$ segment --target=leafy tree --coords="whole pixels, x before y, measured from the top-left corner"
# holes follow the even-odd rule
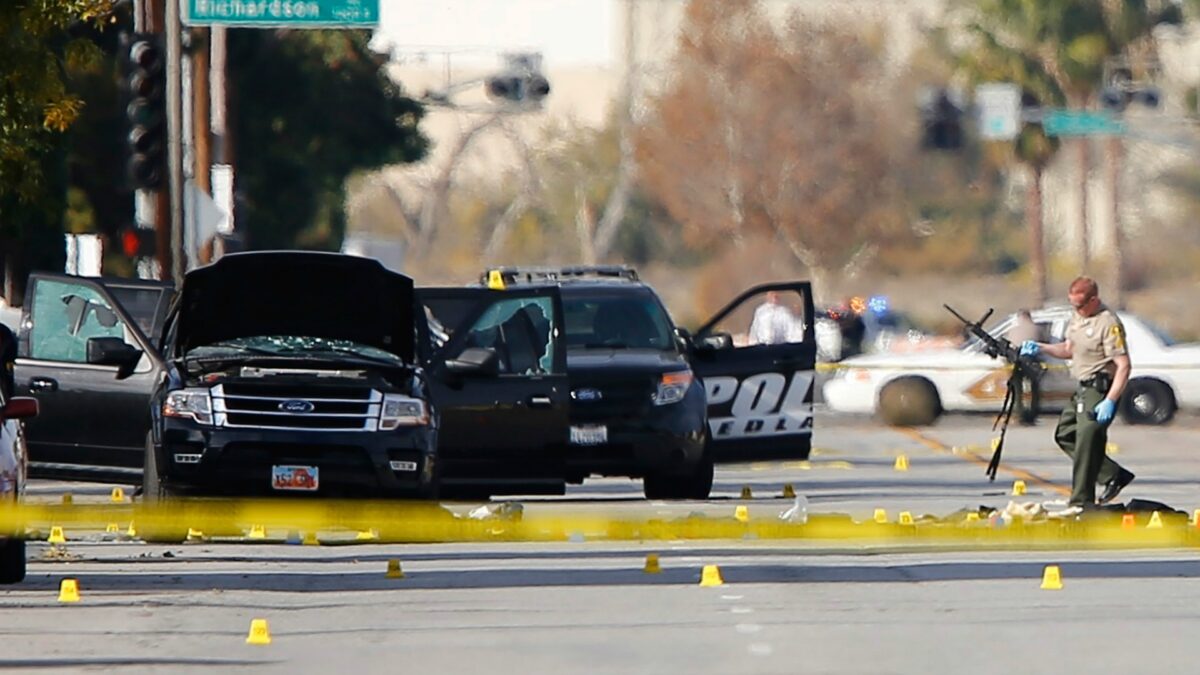
[[[352,172],[421,159],[427,150],[427,140],[417,129],[424,110],[382,74],[385,58],[367,49],[369,34],[362,31],[289,31],[235,30],[230,32],[229,51],[233,137],[236,149],[238,200],[237,223],[247,231],[250,245],[255,248],[338,248],[344,228],[344,183]]]
[[[84,107],[84,100],[68,91],[65,69],[83,67],[98,60],[99,52],[94,43],[85,37],[70,37],[67,29],[74,23],[102,24],[112,12],[114,0],[17,0],[0,5],[0,34],[5,36],[0,43],[3,85],[0,92],[0,197],[17,196],[25,200],[35,197],[42,175],[39,159],[52,148],[54,137],[72,126]]]
[[[959,53],[959,66],[975,81],[1011,81],[1025,88],[1032,102],[1047,106],[1068,106],[1074,109],[1085,109],[1094,102],[1101,87],[1106,63],[1111,57],[1147,48],[1153,28],[1162,22],[1177,23],[1181,20],[1178,4],[1168,0],[963,0],[953,21],[964,23],[973,41]],[[1036,301],[1045,300],[1045,272],[1041,257],[1041,176],[1057,148],[1057,141],[1046,137],[1039,126],[1027,126],[1014,146],[1014,158],[1029,168],[1032,175],[1027,206],[1031,237],[1037,237],[1033,254]],[[1087,238],[1087,178],[1090,167],[1088,139],[1075,140],[1079,170],[1079,218],[1083,228],[1083,240],[1079,242],[1085,265],[1089,246]]]
[[[9,0],[0,4],[0,92],[0,248],[5,276],[4,295],[19,295],[24,272],[29,267],[55,266],[61,262],[61,235],[66,183],[62,137],[84,111],[84,99],[69,90],[69,71],[87,71],[99,61],[99,50],[87,34],[89,28],[105,26],[114,8],[115,0]]]

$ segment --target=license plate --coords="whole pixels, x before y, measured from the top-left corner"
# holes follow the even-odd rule
[[[314,491],[318,489],[319,483],[319,476],[318,467],[314,466],[276,465],[272,467],[272,487],[277,490]]]
[[[585,425],[581,426],[570,426],[569,442],[573,445],[597,445],[607,443],[608,439],[607,432],[607,427],[604,425]]]

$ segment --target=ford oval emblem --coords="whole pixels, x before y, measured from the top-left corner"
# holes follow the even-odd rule
[[[601,400],[603,396],[602,392],[598,389],[586,388],[578,389],[572,392],[572,397],[576,400],[583,402],[589,402]]]
[[[295,399],[281,402],[277,408],[281,411],[296,414],[304,414],[313,412],[315,406],[311,401]]]

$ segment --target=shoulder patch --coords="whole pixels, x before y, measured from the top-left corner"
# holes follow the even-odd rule
[[[1123,327],[1120,323],[1114,323],[1110,329],[1110,333],[1114,341],[1115,347],[1119,349],[1125,349],[1125,339]]]

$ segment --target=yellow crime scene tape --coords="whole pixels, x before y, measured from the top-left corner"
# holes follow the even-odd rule
[[[280,541],[304,537],[305,543],[407,543],[727,540],[812,541],[906,544],[954,544],[966,547],[1055,548],[1191,548],[1200,546],[1200,528],[1195,520],[1179,513],[1127,514],[1096,513],[1080,520],[978,518],[970,514],[954,521],[902,513],[893,520],[880,508],[871,521],[858,522],[845,515],[811,514],[804,523],[787,522],[775,517],[751,517],[744,505],[723,517],[693,514],[674,518],[619,517],[609,513],[547,512],[478,519],[459,515],[435,503],[367,501],[319,501],[206,499],[178,499],[147,504],[60,504],[23,502],[0,508],[0,535],[63,543],[94,533],[119,533],[126,538],[150,541],[182,541],[189,538]]]
[[[839,362],[832,363],[828,362],[818,362],[815,366],[815,372],[832,372],[841,370],[882,371],[898,371],[898,370],[915,372],[924,371],[959,371],[973,369],[958,365],[927,365],[913,366],[909,364],[888,364],[884,363],[870,364],[858,364]],[[1057,370],[1066,371],[1070,369],[1068,365],[1061,363],[1043,364],[1044,370]],[[1012,364],[1005,363],[996,365],[994,370],[1001,370],[1010,371],[1014,368]],[[1176,368],[1173,366],[1165,366],[1166,369]]]

